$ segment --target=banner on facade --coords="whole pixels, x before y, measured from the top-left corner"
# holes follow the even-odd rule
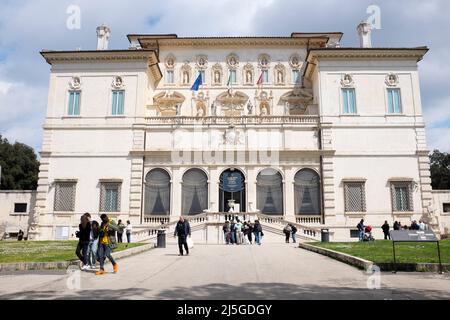
[[[242,191],[243,187],[243,183],[242,174],[239,172],[224,172],[223,175],[222,186],[222,190],[228,192],[238,192]]]

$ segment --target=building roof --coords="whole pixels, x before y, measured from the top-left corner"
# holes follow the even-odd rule
[[[296,46],[319,47],[324,47],[331,42],[339,42],[343,36],[342,32],[306,33],[293,32],[290,36],[207,36],[185,37],[180,37],[176,34],[130,34],[126,36],[131,43],[139,43],[142,48],[149,49],[153,49],[158,51],[161,46]]]
[[[40,53],[45,59],[48,64],[52,65],[56,63],[77,63],[99,61],[144,61],[148,62],[149,66],[156,83],[162,78],[162,73],[158,64],[160,62],[158,54],[153,50],[143,49],[137,50],[126,49],[128,50],[94,50],[72,51],[62,51],[42,50]]]
[[[353,47],[331,48],[313,48],[309,49],[306,59],[307,66],[304,73],[305,76],[309,77],[317,64],[318,60],[325,59],[368,59],[366,58],[375,59],[412,59],[418,62],[422,60],[425,54],[429,51],[429,47],[423,46],[424,47],[401,48],[369,48]]]

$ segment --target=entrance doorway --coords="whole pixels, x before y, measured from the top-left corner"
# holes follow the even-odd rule
[[[240,170],[236,169],[228,169],[222,173],[220,177],[219,190],[219,212],[229,212],[230,208],[229,204],[234,202],[234,212],[246,212],[246,199],[245,180],[245,176]]]

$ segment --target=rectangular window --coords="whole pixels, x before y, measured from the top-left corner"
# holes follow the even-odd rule
[[[356,102],[355,89],[353,88],[344,88],[346,89],[342,89],[343,101],[343,107],[344,105],[343,112],[345,114],[356,114]]]
[[[111,183],[101,183],[100,207],[100,212],[120,212],[120,191],[121,183]]]
[[[15,203],[14,206],[14,213],[26,213],[27,211],[27,203]]]
[[[55,239],[58,240],[68,240],[69,238],[69,227],[65,226],[57,226],[55,229]]]
[[[54,207],[54,211],[61,212],[71,212],[75,211],[75,204],[76,182],[57,182],[55,186],[55,194]]]
[[[200,70],[199,72],[200,76],[201,74],[202,84],[205,84],[206,79],[205,75],[205,71],[204,70]]]
[[[345,211],[348,212],[358,213],[366,211],[365,194],[365,182],[350,182],[348,183],[344,183],[345,205]]]
[[[300,79],[300,74],[299,70],[292,70],[292,83],[296,83],[295,84],[299,83]]]
[[[450,213],[450,203],[443,203],[443,212],[446,213]]]
[[[230,70],[230,78],[232,83],[236,83],[237,81],[236,70]]]
[[[124,113],[124,91],[122,90],[114,90],[112,93],[112,115],[123,115]]]
[[[395,182],[391,184],[391,192],[393,208],[393,212],[413,212],[412,197],[412,187],[411,183],[405,182]]]
[[[350,231],[350,238],[359,238],[359,230],[355,229],[351,230]]]
[[[267,70],[263,70],[262,73],[262,79],[263,83],[269,83],[269,71]]]
[[[387,89],[388,97],[388,112],[391,114],[401,114],[402,112],[401,94],[400,89]]]
[[[80,115],[80,98],[81,92],[79,91],[70,91],[69,94],[69,98],[68,115],[72,116],[76,115]]]
[[[166,84],[173,84],[174,82],[174,71],[172,70],[166,70]]]

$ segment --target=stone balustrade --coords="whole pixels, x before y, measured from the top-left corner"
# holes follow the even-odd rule
[[[152,117],[145,117],[147,124],[176,125],[193,125],[197,124],[208,125],[208,124],[212,125],[216,124],[219,125],[223,124],[227,125],[232,124],[238,125],[257,124],[294,124],[317,125],[319,122],[319,116],[242,116],[238,117],[214,116],[201,117],[187,116],[150,116]]]

